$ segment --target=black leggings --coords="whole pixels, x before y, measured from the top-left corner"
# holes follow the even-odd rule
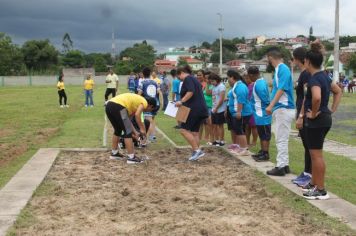
[[[59,104],[62,105],[62,98],[64,98],[64,105],[67,105],[67,98],[64,88],[63,90],[59,90],[58,92],[59,98]]]
[[[304,156],[304,160],[305,164],[304,168],[304,172],[311,174],[312,174],[312,163],[310,154],[309,149],[306,142],[306,129],[304,126],[299,132],[304,148],[305,151]]]

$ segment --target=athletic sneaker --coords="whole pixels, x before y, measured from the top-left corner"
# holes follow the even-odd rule
[[[239,149],[239,150],[235,152],[238,156],[250,156],[251,154],[248,149],[242,150],[244,149]]]
[[[288,165],[284,167],[285,173],[287,174],[291,173],[289,166]]]
[[[235,149],[240,146],[237,144],[230,144],[228,147],[228,149]]]
[[[269,161],[269,155],[268,153],[264,153],[259,156],[255,157],[252,158],[257,162],[262,162]]]
[[[64,106],[62,105],[60,105],[60,108],[64,108]]]
[[[219,147],[220,146],[220,142],[215,141],[211,144],[214,146],[218,146]]]
[[[127,164],[138,164],[143,162],[139,157],[135,156],[132,158],[128,158],[127,160]]]
[[[65,105],[65,107],[69,108],[69,105]]]
[[[276,167],[266,172],[268,174],[266,175],[277,176],[285,176],[286,172],[285,174],[285,169],[284,167],[280,168],[278,167]]]
[[[252,157],[255,158],[256,158],[262,155],[263,153],[262,149],[261,151],[260,149],[257,154],[253,154]]]
[[[311,191],[314,187],[315,189],[315,185],[314,185],[309,182],[307,185],[303,186],[302,187],[302,192],[306,192]]]
[[[111,153],[110,157],[109,158],[109,159],[114,160],[124,160],[125,159],[125,155],[124,155],[119,152],[118,152],[115,154]]]
[[[224,146],[225,144],[224,140],[223,142],[222,140],[220,143],[220,146]]]
[[[189,161],[196,161],[200,158],[204,156],[205,154],[204,152],[200,150],[199,152],[198,150],[193,152],[191,158],[190,156]]]
[[[214,144],[211,142],[207,142],[206,145],[212,146]]]
[[[314,188],[309,191],[305,193],[303,193],[303,197],[310,200],[324,200],[329,199],[329,195],[328,195],[327,191],[324,190],[326,189],[320,190],[315,186]]]
[[[301,175],[299,175],[296,179],[292,180],[293,183],[299,186],[304,186],[308,184],[311,180],[311,176],[309,175],[304,174],[304,172],[302,172]]]

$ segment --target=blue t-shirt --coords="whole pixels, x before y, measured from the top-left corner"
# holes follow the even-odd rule
[[[272,116],[266,113],[266,109],[270,103],[270,97],[268,88],[268,84],[264,78],[260,78],[254,83],[254,87],[253,87],[251,100],[253,112],[254,117],[256,125],[260,126],[265,125],[270,125],[272,121]]]
[[[248,98],[248,89],[246,85],[241,81],[237,81],[234,86],[232,90],[232,93],[233,99],[231,102],[229,98],[229,110],[232,116],[236,116],[239,104],[242,104],[242,111],[240,111],[242,116],[247,116],[252,115],[252,110],[250,102]]]
[[[329,100],[331,88],[331,85],[332,81],[329,76],[328,76],[322,71],[315,73],[310,79],[308,83],[307,90],[306,98],[304,106],[305,106],[305,111],[306,113],[309,109],[312,110],[312,95],[311,88],[315,86],[316,86],[320,87],[321,91],[321,101],[319,110],[323,113],[331,113],[331,112],[328,107]]]
[[[128,79],[128,90],[134,92],[135,90],[135,78],[134,76],[130,76]]]
[[[181,82],[178,78],[174,78],[173,82],[172,83],[172,93],[176,94],[175,95],[176,101],[180,101],[180,94]]]
[[[182,99],[186,94],[188,92],[192,92],[193,96],[187,101],[183,103],[183,105],[190,108],[194,115],[201,117],[207,117],[208,115],[208,110],[205,101],[201,85],[197,79],[195,77],[191,76],[187,76],[183,82],[182,85],[180,93]]]
[[[225,85],[221,82],[216,86],[214,86],[212,90],[213,108],[214,109],[216,108],[218,103],[220,99],[220,93],[224,91],[226,91],[226,89]],[[224,101],[221,106],[217,109],[217,113],[220,113],[225,112],[226,108],[226,104]]]
[[[157,96],[158,94],[158,86],[157,84],[154,80],[150,79],[146,79],[148,78],[144,79],[143,79],[139,86],[138,91],[142,91],[142,95],[145,97],[150,96],[148,97],[156,98],[157,106],[159,106],[159,100]]]
[[[273,109],[273,111],[274,111],[280,108],[294,109],[295,108],[293,95],[293,80],[291,74],[291,72],[287,65],[286,65],[282,63],[277,66],[277,67],[274,74],[273,81],[273,87],[271,95],[271,101],[274,98],[278,90],[283,90],[283,94],[282,95],[275,105]]]

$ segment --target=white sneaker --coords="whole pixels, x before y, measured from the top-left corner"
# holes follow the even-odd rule
[[[69,105],[65,105],[65,107],[69,108]]]
[[[88,107],[88,105],[85,105],[85,107]]]
[[[196,161],[200,158],[204,156],[206,154],[202,151],[194,151],[192,155],[189,159],[189,161]]]
[[[239,149],[241,150],[234,152],[239,156],[249,156],[252,154],[248,151],[250,150],[245,149],[247,150]]]
[[[64,106],[62,105],[60,105],[60,108],[64,108]]]

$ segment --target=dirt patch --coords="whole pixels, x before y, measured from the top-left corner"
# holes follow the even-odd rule
[[[0,167],[4,166],[13,160],[24,154],[28,150],[29,146],[34,145],[39,145],[46,142],[47,141],[54,135],[59,131],[59,128],[43,128],[35,133],[21,138],[22,139],[18,142],[10,143],[1,143],[1,140],[0,143]],[[0,134],[0,139],[2,134],[4,137],[8,136],[12,134],[11,131],[6,131],[6,130],[1,133]]]
[[[45,181],[55,186],[50,193],[44,195],[38,194],[30,201],[29,208],[36,219],[34,224],[25,226],[16,230],[19,235],[325,235],[334,233],[317,226],[306,223],[305,216],[296,214],[282,205],[278,198],[268,193],[262,184],[258,182],[250,169],[237,160],[216,149],[205,150],[208,154],[197,163],[187,163],[188,150],[167,149],[163,151],[147,151],[141,155],[147,154],[151,159],[144,164],[136,165],[128,165],[123,161],[113,161],[108,159],[108,153],[99,153],[64,152],[57,160]]]

